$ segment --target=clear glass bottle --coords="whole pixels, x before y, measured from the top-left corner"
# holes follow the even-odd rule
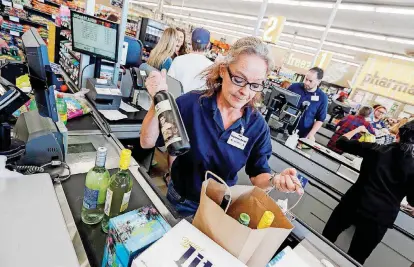
[[[97,151],[95,166],[87,174],[85,183],[83,204],[81,213],[81,217],[82,221],[86,224],[95,224],[99,223],[102,219],[104,215],[104,209],[106,194],[107,189],[109,185],[110,175],[108,171],[105,167],[106,160],[107,154],[107,148],[103,147],[99,147]]]
[[[108,231],[108,227],[109,219],[114,217],[122,213],[127,209],[131,193],[133,183],[128,171],[129,166],[131,157],[131,150],[127,149],[123,149],[121,152],[120,161],[120,166],[119,171],[110,178],[109,186],[107,192],[105,205],[104,212],[104,217],[102,221],[102,229],[106,234]]]

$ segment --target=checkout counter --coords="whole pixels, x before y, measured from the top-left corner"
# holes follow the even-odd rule
[[[105,146],[108,150],[106,165],[107,169],[112,173],[118,168],[119,156],[123,145],[113,132],[108,129],[106,122],[89,102],[92,111],[90,114],[68,121],[67,126],[67,149],[66,162],[71,171],[71,177],[63,182],[55,182],[54,187],[61,211],[80,266],[101,266],[106,236],[101,230],[100,225],[89,226],[82,223],[80,216],[86,174],[95,164],[96,149],[100,146]],[[348,267],[361,266],[339,249],[324,238],[304,220],[298,218],[292,223],[296,226],[279,250],[283,249],[287,245],[300,248],[301,256],[306,257],[310,255],[318,260],[327,259],[335,265]],[[147,174],[147,170],[139,166],[136,161],[132,159],[129,170],[134,182],[128,210],[135,209],[148,204],[153,204],[169,223],[173,226],[179,221],[183,219],[191,220],[191,218],[181,218],[174,210],[165,197]],[[322,264],[314,266],[322,267]]]
[[[66,163],[71,167],[72,177],[65,182],[55,184],[55,189],[79,262],[81,266],[101,266],[106,235],[101,230],[100,225],[89,226],[82,223],[80,216],[85,178],[87,171],[94,166],[96,149],[102,145],[108,148],[106,167],[112,173],[118,167],[119,155],[123,146],[113,134],[107,135],[99,132],[99,123],[88,124],[89,129],[76,130],[83,121],[68,122],[67,128],[69,133],[68,144],[69,149]],[[298,218],[294,223],[295,227],[280,249],[288,245],[292,247],[300,246],[303,250],[319,259],[328,259],[337,266],[361,266],[340,250],[327,241],[316,231],[306,223]],[[149,204],[154,205],[170,224],[174,225],[183,218],[177,215],[165,197],[148,176],[145,169],[141,168],[136,161],[132,160],[129,170],[134,182],[128,211]],[[92,113],[84,117],[84,123],[91,122]],[[101,118],[92,118],[98,122]]]
[[[101,266],[103,255],[106,235],[102,232],[99,224],[91,226],[83,224],[80,217],[86,174],[95,164],[96,149],[100,146],[105,146],[108,150],[106,167],[112,174],[118,167],[120,152],[123,146],[119,139],[139,136],[141,122],[139,117],[130,124],[123,120],[115,122],[106,120],[89,101],[92,112],[82,117],[69,121],[66,126],[67,148],[65,160],[71,171],[71,177],[63,182],[55,181],[54,189],[80,266]],[[357,175],[355,171],[354,176],[340,171],[340,164],[329,159],[321,166],[320,160],[312,161],[318,154],[308,157],[301,152],[287,148],[280,141],[272,139],[273,156],[270,160],[270,165],[275,172],[287,167],[296,167],[300,173],[309,178],[309,183],[305,190],[306,194],[300,203],[293,210],[295,227],[279,250],[283,249],[287,244],[294,248],[299,246],[304,253],[320,260],[327,259],[336,266],[360,266],[343,251],[325,239],[320,233],[326,220],[344,192],[349,188]],[[191,220],[191,218],[183,218],[178,215],[165,197],[155,185],[145,169],[140,166],[136,161],[132,159],[129,170],[134,183],[128,210],[135,209],[148,204],[153,204],[169,223],[173,226],[179,221],[183,219]],[[399,217],[396,227],[401,227],[403,233],[398,229],[390,230],[382,244],[390,251],[382,251],[377,266],[384,266],[385,261],[390,266],[409,266],[400,263],[407,263],[412,260],[413,243],[409,236],[414,234],[414,224],[405,225],[407,219]],[[283,198],[293,198],[298,196],[287,196],[282,193],[273,191],[271,195],[274,199]],[[248,177],[243,177],[244,171],[241,171],[239,184],[250,184]],[[144,118],[146,112],[142,110],[133,115]],[[70,89],[74,92],[79,91],[78,87]],[[402,213],[409,220],[413,219],[406,214]],[[375,266],[369,261],[367,266]],[[324,266],[320,263],[312,266]],[[288,108],[285,113],[290,114]],[[373,260],[377,260],[376,254]]]

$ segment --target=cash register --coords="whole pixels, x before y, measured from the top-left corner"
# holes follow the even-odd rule
[[[278,87],[272,86],[266,89],[265,96],[265,104],[267,104],[267,112],[265,116],[265,120],[274,131],[283,135],[283,139],[285,139],[295,131],[302,116],[310,104],[308,101],[304,101],[299,108],[300,95]]]
[[[56,106],[54,92],[56,81],[56,77],[50,67],[46,45],[35,28],[32,28],[24,33],[22,37],[29,73],[30,80],[38,110],[32,110],[22,114],[18,118],[14,128],[14,137],[10,138],[10,129],[6,126],[2,128],[4,135],[7,135],[8,140],[4,142],[2,149],[3,153],[9,158],[13,156],[10,152],[11,144],[20,143],[24,144],[19,151],[21,155],[19,159],[15,159],[18,165],[27,165],[42,166],[53,161],[59,162],[64,162],[67,149],[67,130],[63,123],[59,121]],[[2,83],[9,89],[1,98],[0,113],[9,116],[29,99],[18,88],[6,83],[3,79]]]

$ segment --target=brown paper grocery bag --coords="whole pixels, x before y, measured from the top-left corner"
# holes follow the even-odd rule
[[[222,209],[219,205],[226,191],[226,187],[212,179],[209,179],[203,182],[200,199],[200,204],[193,221],[193,225],[249,267],[265,267],[282,243],[287,237],[292,230],[293,226],[280,209],[273,199],[266,194],[263,190],[253,186],[234,186],[229,188],[231,193],[232,201],[227,213]],[[273,211],[275,218],[271,228],[257,230],[256,228],[261,217],[266,210]],[[249,227],[240,224],[237,219],[242,212],[249,214],[251,219]]]

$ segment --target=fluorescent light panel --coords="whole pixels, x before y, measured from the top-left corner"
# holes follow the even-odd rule
[[[414,8],[406,7],[407,8],[402,7],[392,6],[382,6],[366,4],[367,5],[341,3],[339,7],[340,10],[346,10],[366,12],[372,12],[392,14],[414,15]],[[311,7],[318,8],[325,8],[330,9],[334,8],[334,3],[323,1],[314,1],[280,0],[269,0],[269,3],[273,4],[277,4],[295,6]],[[249,2],[262,2],[262,0],[242,0]]]
[[[414,44],[414,40],[410,39],[389,37],[382,35],[360,32],[353,31],[341,29],[331,28],[330,27],[329,32],[332,33],[353,36],[377,40],[393,42],[408,44]],[[256,17],[230,13],[208,10],[168,5],[164,5],[164,8],[178,9],[195,12],[204,13],[215,15],[232,17],[245,19],[252,20],[256,20]],[[309,29],[319,31],[326,31],[324,26],[311,25],[303,23],[285,21],[285,25],[288,26]],[[148,2],[138,2],[134,1],[134,3],[145,5],[154,5],[154,3]],[[248,30],[254,30],[251,26]],[[224,25],[225,21],[220,24]],[[202,19],[207,22],[209,20]],[[229,22],[228,26],[232,25]],[[241,24],[237,26],[240,28]],[[173,14],[172,12],[168,14]],[[215,22],[217,24],[221,23]],[[191,18],[195,17],[188,17]]]
[[[252,27],[242,25],[224,22],[211,20],[198,17],[196,17],[181,15],[173,13],[168,13],[168,11],[165,15],[179,18],[192,20],[196,21],[200,21],[210,23],[228,26],[231,27],[238,28],[246,30],[252,31],[255,29]]]
[[[342,60],[336,59],[332,59],[332,61],[346,64],[359,67],[361,65],[356,63],[355,63]]]
[[[414,40],[394,37],[389,37],[378,35],[351,31],[331,28],[330,31],[336,33],[347,35],[352,35],[365,38],[371,38],[379,40],[383,40],[391,42],[407,44],[414,44]],[[359,52],[371,53],[373,54],[391,57],[394,55],[392,54],[374,50],[369,50],[357,47],[345,45],[340,44],[326,41],[325,44],[331,46],[343,48]],[[199,9],[184,7],[183,6],[182,10],[198,12],[216,15],[227,16],[231,17],[242,18],[252,20],[256,20],[255,17],[236,14],[230,13]],[[325,27],[319,26],[309,25],[300,23],[292,22],[286,22],[285,25],[288,26],[304,27],[305,28],[319,30],[325,29]],[[199,25],[201,26],[208,27],[212,29],[217,29],[220,31],[225,31],[243,35],[248,36],[249,34],[229,30],[212,26],[206,25]],[[317,43],[320,40],[304,37],[297,36],[297,38],[302,40],[309,41]],[[148,5],[153,6],[157,4],[148,2],[139,2],[133,1],[131,2],[143,5]],[[177,9],[182,9],[178,6],[164,5],[164,7],[168,8]],[[294,35],[284,34],[282,32],[282,36],[289,37]],[[407,57],[403,57],[407,60],[411,61],[411,59]],[[195,17],[188,17],[193,19]],[[254,1],[256,0],[249,0]]]

